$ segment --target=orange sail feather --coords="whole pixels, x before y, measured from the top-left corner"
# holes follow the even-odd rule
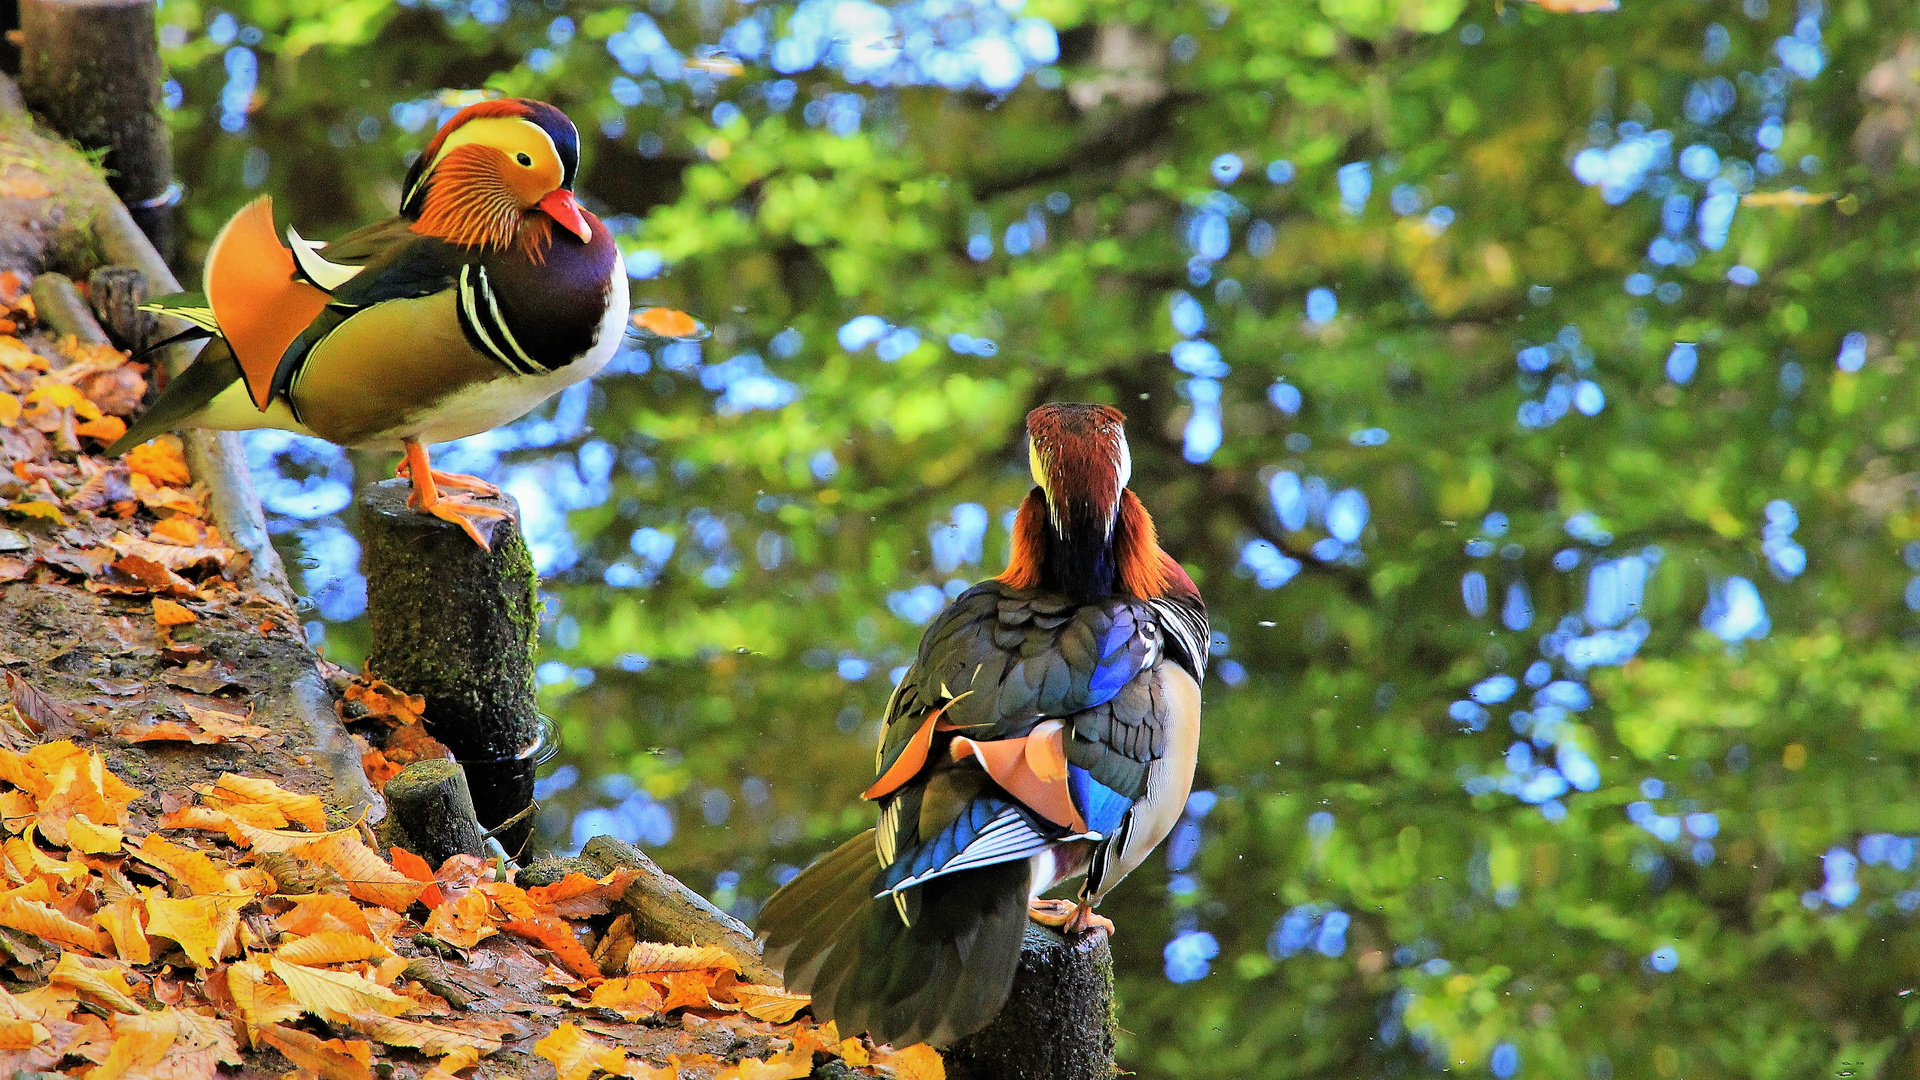
[[[287,348],[325,308],[328,297],[324,291],[294,279],[296,261],[275,232],[271,199],[265,195],[248,204],[225,225],[210,248],[205,263],[204,288],[222,335],[232,348],[251,399],[262,412],[268,408],[273,377]]]

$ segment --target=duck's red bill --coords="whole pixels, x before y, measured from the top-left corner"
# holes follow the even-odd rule
[[[564,189],[557,189],[542,199],[538,207],[584,242],[591,242],[592,232],[571,192]]]

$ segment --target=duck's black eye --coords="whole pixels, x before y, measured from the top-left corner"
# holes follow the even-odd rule
[[[525,153],[517,153],[516,158],[517,162],[524,167],[530,167],[533,163],[531,157]]]

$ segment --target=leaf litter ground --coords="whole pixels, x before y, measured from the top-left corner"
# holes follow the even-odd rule
[[[410,761],[445,754],[420,725],[420,699],[316,660],[301,641],[295,614],[244,589],[246,560],[209,521],[206,490],[193,482],[177,440],[165,437],[115,461],[98,456],[147,395],[147,369],[117,350],[55,339],[40,328],[20,275],[0,272],[0,858],[0,1074],[116,1080],[246,1077],[622,1077],[757,1080],[810,1076],[836,1062],[843,1075],[939,1078],[940,1057],[924,1045],[893,1052],[809,1021],[804,996],[739,981],[739,964],[722,950],[637,941],[619,903],[627,873],[522,888],[496,864],[461,855],[436,868],[400,849],[381,850],[369,825],[325,801],[332,778],[303,748],[312,736],[286,688],[318,666],[353,721],[368,776],[377,788]]]

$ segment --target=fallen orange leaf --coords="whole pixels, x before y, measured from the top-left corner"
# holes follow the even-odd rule
[[[82,925],[64,916],[45,903],[26,899],[13,895],[0,902],[0,926],[21,931],[54,943],[98,954],[106,953],[111,947],[111,939],[103,932]]]
[[[391,861],[396,870],[412,880],[421,882],[426,885],[420,896],[420,901],[430,908],[437,908],[446,901],[440,889],[430,866],[417,854],[394,845],[390,850]]]
[[[923,1042],[892,1051],[882,1050],[874,1054],[875,1063],[890,1069],[897,1080],[945,1080],[944,1063],[938,1051]]]
[[[120,959],[135,964],[149,963],[152,958],[151,946],[144,931],[143,907],[137,898],[128,896],[105,905],[95,912],[95,921],[106,930]]]
[[[396,910],[403,910],[418,899],[425,886],[403,876],[356,837],[338,834],[329,834],[289,848],[291,854],[326,866],[342,878],[354,898]]]
[[[381,680],[363,676],[367,681],[356,681],[347,687],[344,696],[349,702],[357,702],[365,707],[369,717],[392,719],[403,725],[421,722],[424,718],[425,700],[423,696],[407,694]]]
[[[473,890],[452,901],[434,908],[424,926],[428,934],[457,948],[472,949],[482,940],[499,932],[491,925],[489,899],[483,894]]]
[[[711,1005],[710,991],[713,983],[711,973],[691,971],[673,971],[665,974],[665,999],[660,1006],[660,1011],[667,1012],[684,1008],[702,1008]]]
[[[659,1012],[664,996],[648,981],[641,977],[611,978],[593,989],[590,1004],[595,1007],[610,1009],[631,1022]]]
[[[348,1017],[345,1023],[354,1030],[386,1045],[418,1048],[424,1054],[436,1056],[452,1053],[462,1048],[477,1051],[482,1055],[491,1054],[501,1047],[503,1034],[514,1029],[508,1024],[476,1018],[462,1018],[458,1027],[406,1020],[377,1013],[364,1013]]]
[[[163,598],[155,598],[152,602],[153,615],[156,623],[163,628],[194,623],[198,621],[198,615],[177,602]]]
[[[635,868],[623,867],[597,880],[577,872],[569,873],[562,880],[551,885],[527,889],[528,899],[537,906],[546,909],[563,918],[580,919],[605,914],[610,908],[610,902],[620,897],[640,872]]]
[[[126,433],[127,426],[121,418],[110,415],[75,425],[76,434],[92,438],[104,443],[110,444]]]
[[[799,1011],[810,1004],[810,995],[788,992],[781,988],[744,983],[734,985],[731,989],[735,1000],[749,1016],[764,1021],[783,1024],[792,1021]]]
[[[186,462],[181,441],[177,436],[165,435],[127,452],[124,460],[131,471],[144,476],[154,484],[164,486],[185,486],[191,482],[191,475]]]
[[[559,959],[566,968],[584,979],[593,980],[601,977],[598,966],[567,925],[551,918],[543,916],[532,920],[515,919],[504,923],[501,929],[547,948]]]
[[[813,1071],[812,1051],[795,1047],[763,1060],[745,1059],[717,1074],[713,1080],[800,1080],[811,1075]]]
[[[261,1028],[297,1018],[302,1011],[285,986],[273,981],[264,964],[258,958],[230,965],[226,969],[228,990],[240,1012],[249,1043],[256,1043]]]
[[[666,972],[711,969],[723,969],[738,973],[741,968],[739,961],[718,946],[687,946],[656,942],[638,942],[627,957],[626,970],[630,973]]]
[[[476,1064],[482,1055],[476,1050],[468,1047],[457,1047],[439,1060],[430,1071],[423,1075],[422,1080],[456,1080],[459,1072]]]
[[[314,1074],[322,1080],[371,1080],[371,1044],[365,1041],[323,1040],[305,1031],[276,1024],[263,1027],[260,1033],[261,1039],[278,1050],[297,1066]]]
[[[277,917],[272,928],[282,932],[297,935],[311,935],[336,929],[371,937],[372,933],[364,911],[348,898],[329,895],[311,895],[294,897],[295,908]]]

